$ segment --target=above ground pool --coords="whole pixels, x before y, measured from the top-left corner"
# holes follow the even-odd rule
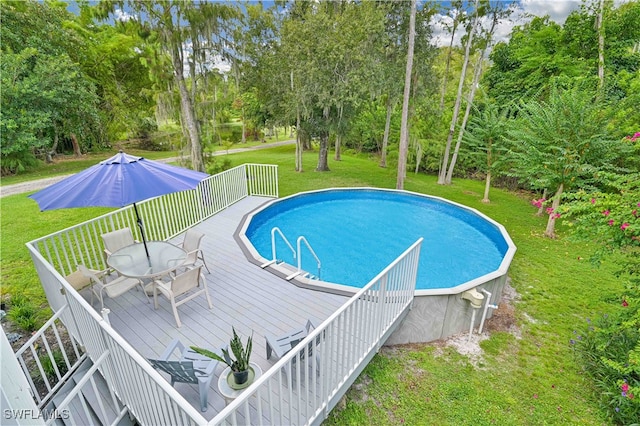
[[[450,289],[495,272],[500,268],[512,243],[502,227],[477,211],[442,199],[404,191],[369,189],[334,189],[299,194],[272,202],[249,215],[241,231],[251,252],[257,252],[260,263],[272,260],[272,229],[278,228],[294,248],[299,237],[303,235],[321,263],[320,269],[314,256],[305,244],[301,242],[301,269],[308,272],[312,278],[325,282],[355,287],[363,287],[419,238],[423,237],[416,290]],[[298,262],[279,232],[275,232],[276,256],[278,260],[297,268]]]

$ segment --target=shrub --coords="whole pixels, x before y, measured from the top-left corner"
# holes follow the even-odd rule
[[[42,367],[49,381],[57,382],[56,377],[56,373],[54,367],[54,362],[57,367],[60,374],[62,376],[66,373],[68,369],[61,350],[56,350],[52,352],[53,360],[49,357],[48,353],[39,357]]]
[[[569,195],[570,201],[563,212],[578,238],[595,239],[599,248],[592,259],[597,265],[602,258],[615,254],[614,259],[620,268],[616,275],[626,278],[627,285],[620,298],[621,309],[609,316],[605,315],[586,326],[582,333],[572,340],[577,355],[601,392],[601,402],[617,424],[636,424],[640,416],[640,189],[640,173],[617,174],[600,172],[597,176],[601,190],[583,191]]]
[[[570,341],[578,358],[582,363],[586,372],[591,376],[600,392],[600,401],[603,409],[608,412],[616,424],[635,424],[640,417],[640,292],[637,287],[629,287],[621,303],[622,309],[611,315],[604,315],[592,322],[588,319],[586,324],[580,332],[576,331],[576,337]]]
[[[8,317],[15,325],[28,332],[36,331],[39,327],[41,322],[39,312],[36,305],[35,305],[25,297],[21,296],[14,296],[11,300],[11,307],[7,314]]]

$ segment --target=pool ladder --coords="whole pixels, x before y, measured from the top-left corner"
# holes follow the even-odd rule
[[[285,278],[286,280],[290,280],[300,275],[313,279],[320,279],[321,273],[321,264],[320,260],[308,241],[303,235],[298,237],[296,246],[297,250],[295,250],[289,241],[278,227],[274,227],[271,231],[272,260],[262,264],[261,267],[264,268],[275,263],[279,262],[277,257],[275,241],[276,234],[280,236],[292,252],[294,259],[297,259],[297,271]],[[301,244],[304,243],[311,254],[312,254],[316,261],[318,270],[317,276],[314,276],[307,272],[302,270],[301,266],[302,260]]]

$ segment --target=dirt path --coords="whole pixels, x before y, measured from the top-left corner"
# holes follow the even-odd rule
[[[39,190],[58,182],[71,175],[62,175],[53,177],[29,181],[16,184],[1,186],[0,189],[0,198],[3,197],[27,192]],[[236,153],[269,148],[296,143],[295,140],[288,140],[284,141],[267,143],[251,147],[217,151],[213,155],[218,156]],[[156,160],[158,161],[167,163],[168,162],[176,161],[177,157]]]

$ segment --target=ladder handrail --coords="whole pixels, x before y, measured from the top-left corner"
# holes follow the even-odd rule
[[[318,269],[318,278],[320,278],[321,272],[321,264],[320,260],[311,246],[307,239],[303,236],[299,236],[297,240],[298,265],[298,271],[302,271],[301,264],[302,259],[301,252],[301,241],[303,241],[309,250],[316,260]]]
[[[296,258],[296,252],[291,244],[278,227],[274,227],[271,231],[272,256],[272,260],[275,261],[277,260],[276,252],[275,239],[275,232],[277,231],[278,233],[290,249],[292,252],[294,259]]]

